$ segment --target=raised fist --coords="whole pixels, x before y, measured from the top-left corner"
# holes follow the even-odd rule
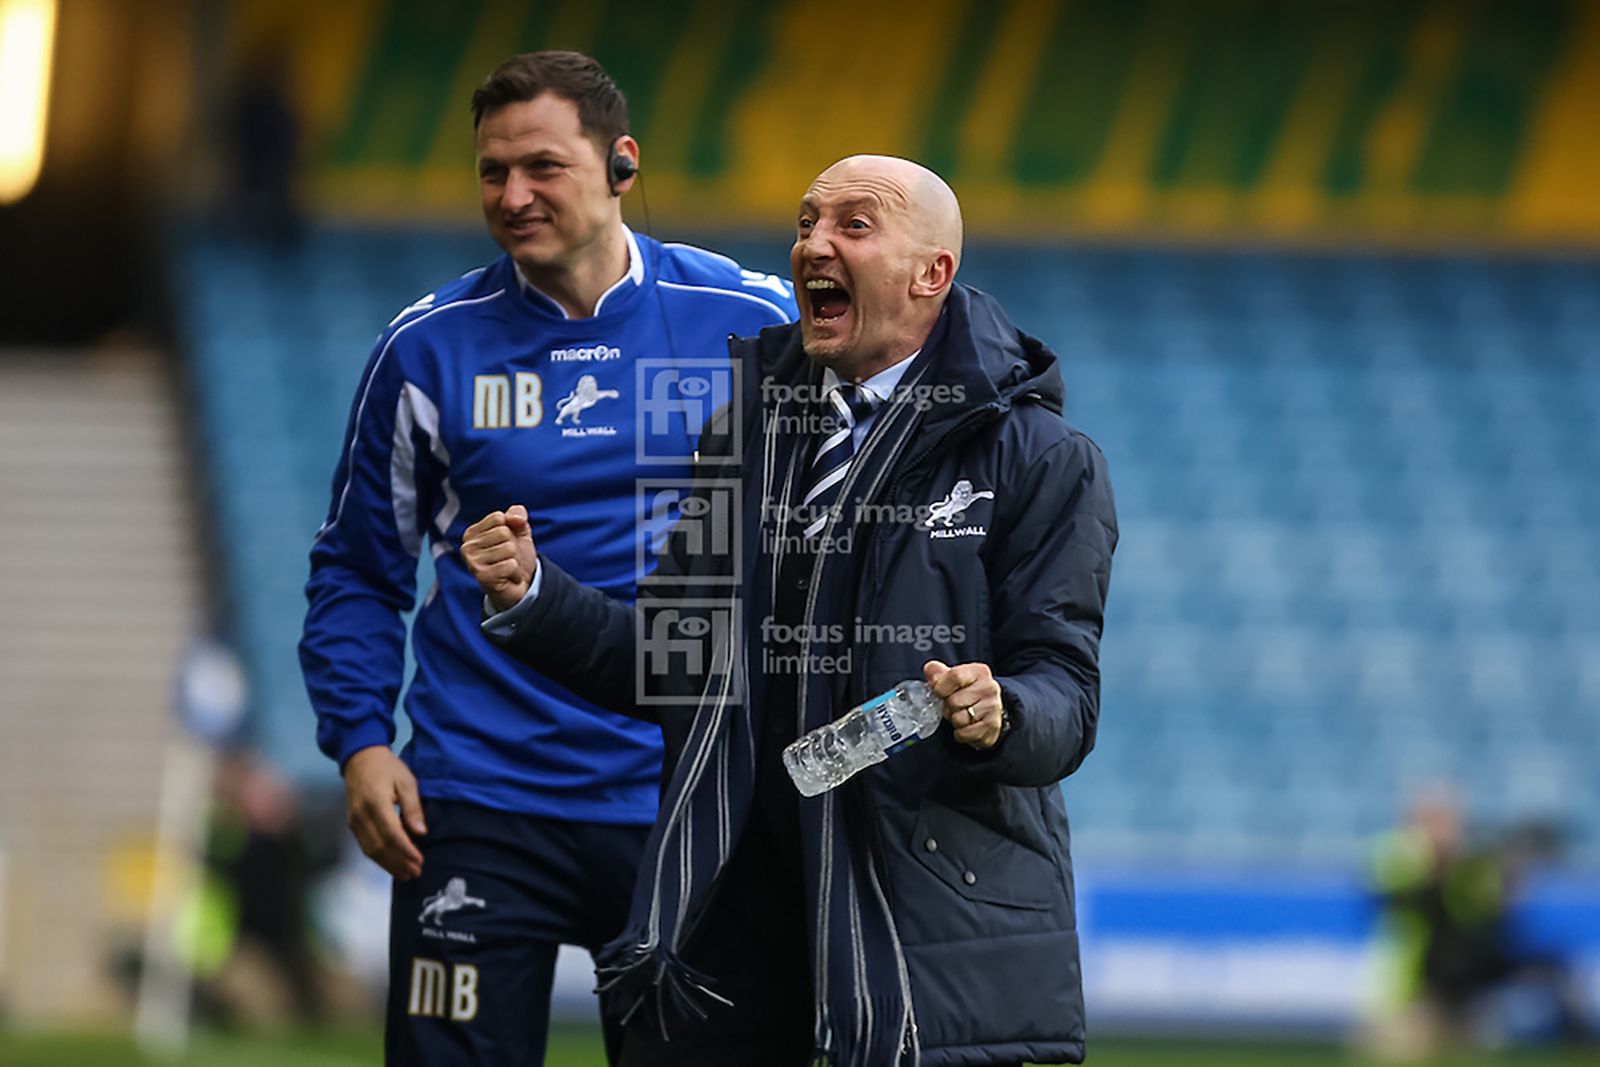
[[[514,505],[504,512],[494,511],[466,529],[460,548],[462,559],[496,611],[504,611],[514,606],[526,595],[536,571],[537,554],[526,509],[521,505]]]

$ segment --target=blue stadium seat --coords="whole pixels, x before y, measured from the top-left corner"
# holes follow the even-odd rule
[[[1414,791],[1450,779],[1492,817],[1496,791],[1525,808],[1554,804],[1594,848],[1599,833],[1600,675],[1592,665],[1600,638],[1600,264],[1567,259],[1495,258],[971,247],[962,266],[965,280],[1001,295],[1019,321],[1063,355],[1069,417],[1098,441],[1110,461],[1122,526],[1103,653],[1103,713],[1098,751],[1066,788],[1080,838],[1359,854],[1364,838],[1394,821]],[[183,324],[202,407],[196,418],[221,522],[238,531],[225,566],[266,739],[290,769],[323,776],[295,663],[306,555],[323,512],[351,395],[377,330],[404,305],[495,253],[475,232],[315,229],[289,269],[269,253],[203,235],[192,236],[177,267],[190,295]],[[782,241],[703,241],[752,263],[782,270]],[[1540,792],[1539,768],[1566,791]]]

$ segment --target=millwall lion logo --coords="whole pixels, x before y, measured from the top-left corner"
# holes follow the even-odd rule
[[[986,490],[974,491],[971,481],[962,478],[956,482],[946,497],[930,506],[929,514],[922,524],[925,528],[931,528],[937,523],[942,523],[947,528],[953,526],[963,518],[965,510],[974,502],[981,499],[994,499],[994,492]]]
[[[486,907],[483,898],[467,896],[465,879],[461,877],[454,877],[448,880],[443,890],[425,899],[425,905],[418,919],[419,923],[430,921],[436,926],[442,926],[443,918],[447,913],[457,911],[469,906],[480,908]]]
[[[581,413],[597,404],[600,399],[617,399],[620,393],[616,390],[603,390],[599,388],[595,376],[586,374],[579,378],[573,391],[559,402],[555,423],[560,424],[570,416],[572,424],[577,425],[581,423]]]

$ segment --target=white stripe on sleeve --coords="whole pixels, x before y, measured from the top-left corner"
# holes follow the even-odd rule
[[[432,400],[415,384],[405,381],[397,400],[390,470],[391,496],[397,528],[406,551],[414,557],[419,556],[421,545],[421,528],[418,521],[418,494],[416,482],[416,459],[412,433],[419,428],[426,436],[430,452],[448,472],[450,455],[440,436],[438,410]],[[441,486],[445,500],[435,519],[435,527],[442,536],[459,511],[460,503],[446,475]]]

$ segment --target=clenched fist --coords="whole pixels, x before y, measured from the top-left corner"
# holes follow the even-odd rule
[[[993,747],[1001,737],[1006,723],[1002,690],[987,664],[976,662],[948,666],[937,660],[931,660],[924,664],[924,677],[934,695],[943,699],[943,716],[951,722],[954,737],[957,741],[974,749],[983,750]]]
[[[537,554],[526,509],[521,505],[513,505],[504,512],[494,511],[466,529],[460,548],[461,555],[469,571],[478,582],[495,611],[504,611],[516,605],[527,593],[537,567]]]

